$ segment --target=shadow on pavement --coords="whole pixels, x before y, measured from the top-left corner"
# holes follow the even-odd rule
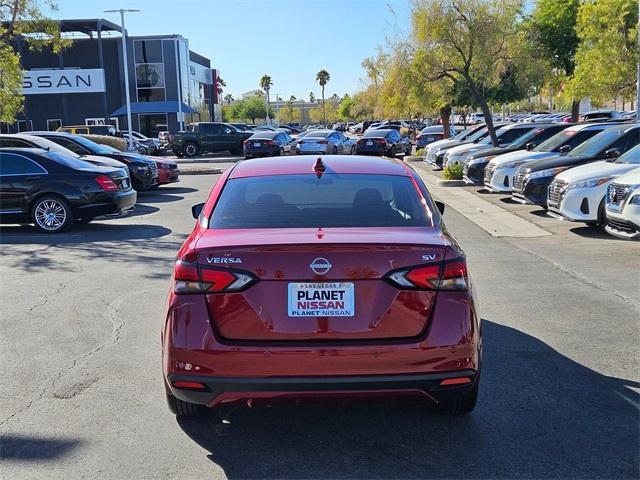
[[[157,207],[151,206],[139,203],[137,203],[134,209],[128,213],[126,218],[129,218],[139,216],[147,215],[161,210]]]
[[[33,461],[52,460],[57,459],[66,455],[73,449],[79,446],[81,442],[77,440],[68,440],[56,438],[43,438],[8,435],[0,437],[0,459],[11,461]]]
[[[25,244],[50,245],[88,244],[95,242],[149,239],[163,237],[170,234],[171,230],[165,227],[156,225],[122,224],[109,223],[109,219],[103,222],[98,220],[87,225],[75,225],[70,229],[64,232],[56,234],[41,233],[33,225],[3,225],[0,229],[0,244],[13,245]]]
[[[302,402],[299,406],[279,404],[237,408],[228,414],[226,424],[213,412],[200,419],[179,419],[179,425],[188,436],[209,452],[208,458],[221,467],[229,479],[252,478],[589,478],[603,477],[614,478],[636,477],[638,473],[639,424],[637,383],[600,374],[562,355],[546,344],[520,331],[485,320],[483,324],[485,345],[482,385],[478,407],[471,415],[464,417],[437,416],[418,401],[392,401]]]
[[[602,227],[594,226],[585,225],[569,229],[573,233],[582,237],[613,240],[613,241],[618,240],[625,241],[623,240],[608,234]]]
[[[147,191],[145,192],[138,192],[138,202],[143,203],[166,203],[178,201],[183,199],[185,197],[178,195],[174,195],[171,193],[165,193],[158,191]]]
[[[175,194],[181,194],[197,192],[199,190],[195,188],[176,186],[163,186],[151,192],[153,193],[166,194],[164,193]]]

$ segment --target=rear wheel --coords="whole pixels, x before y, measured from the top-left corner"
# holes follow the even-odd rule
[[[32,208],[31,217],[35,227],[41,231],[48,233],[57,233],[62,231],[69,227],[74,221],[73,214],[69,205],[63,198],[56,195],[46,195],[37,199]]]
[[[389,156],[393,158],[395,158],[397,152],[396,149],[395,145],[392,147],[389,152]]]
[[[356,155],[356,148],[357,147],[353,146],[351,148],[350,154],[352,155]]]
[[[230,154],[234,156],[238,156],[241,155],[242,152],[240,148],[234,148],[229,150]]]
[[[184,401],[179,399],[174,396],[167,393],[166,396],[168,406],[170,410],[174,414],[179,417],[191,417],[198,416],[202,414],[206,411],[206,407],[204,405],[196,404]]]
[[[284,148],[282,147],[280,147],[278,153],[279,156],[284,156],[285,154]]]
[[[332,149],[331,154],[335,155],[338,152],[337,147],[334,146]]]
[[[469,390],[462,394],[450,396],[440,399],[435,409],[437,413],[449,415],[464,415],[473,411],[476,405],[478,396],[480,379],[478,378],[471,390]]]
[[[184,145],[182,150],[184,155],[185,156],[189,158],[195,156],[199,153],[199,149],[197,145],[193,142],[189,142]]]

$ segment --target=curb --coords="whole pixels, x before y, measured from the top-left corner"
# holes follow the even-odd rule
[[[420,156],[416,156],[411,155],[403,157],[403,161],[406,162],[420,162],[424,160],[424,157]]]
[[[180,175],[209,175],[218,174],[222,173],[222,170],[218,168],[212,168],[214,169],[189,170],[180,170]]]
[[[467,184],[462,180],[447,180],[441,179],[439,180],[438,181],[438,185],[442,187],[453,187],[464,186]]]

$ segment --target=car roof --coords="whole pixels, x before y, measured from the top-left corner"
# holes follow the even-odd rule
[[[77,136],[77,135],[66,132],[50,131],[30,131],[28,134],[33,136],[48,135],[66,137],[70,137],[72,138]],[[22,132],[26,134],[27,132]]]
[[[281,157],[267,157],[239,162],[235,166],[230,174],[229,178],[242,178],[259,176],[286,175],[313,174],[316,163],[319,157],[325,165],[325,173],[343,173],[410,176],[409,170],[401,161],[384,157],[341,155],[322,156],[304,155],[288,156],[284,162]]]
[[[43,155],[49,152],[47,150],[42,148],[32,147],[2,147],[0,150],[5,153],[7,152],[12,153],[12,152],[19,153],[29,153]]]

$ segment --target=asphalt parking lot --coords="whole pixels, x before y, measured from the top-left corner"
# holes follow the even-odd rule
[[[471,415],[462,418],[437,416],[419,402],[403,400],[361,400],[244,406],[202,418],[176,420],[165,406],[160,359],[160,332],[164,303],[174,256],[194,224],[189,207],[205,199],[217,175],[185,175],[179,184],[140,194],[138,207],[129,217],[90,224],[56,236],[38,234],[33,227],[9,226],[0,228],[2,295],[0,322],[3,374],[0,378],[0,425],[3,479],[60,478],[232,478],[637,478],[639,474],[640,310],[640,257],[637,243],[618,240],[589,227],[559,222],[531,212],[531,207],[512,206],[495,196],[482,197],[550,234],[537,237],[497,237],[486,230],[473,214],[448,208],[444,215],[448,227],[466,251],[483,320],[484,360],[479,405]],[[218,156],[223,169],[234,159]],[[432,175],[420,165],[423,175]]]

